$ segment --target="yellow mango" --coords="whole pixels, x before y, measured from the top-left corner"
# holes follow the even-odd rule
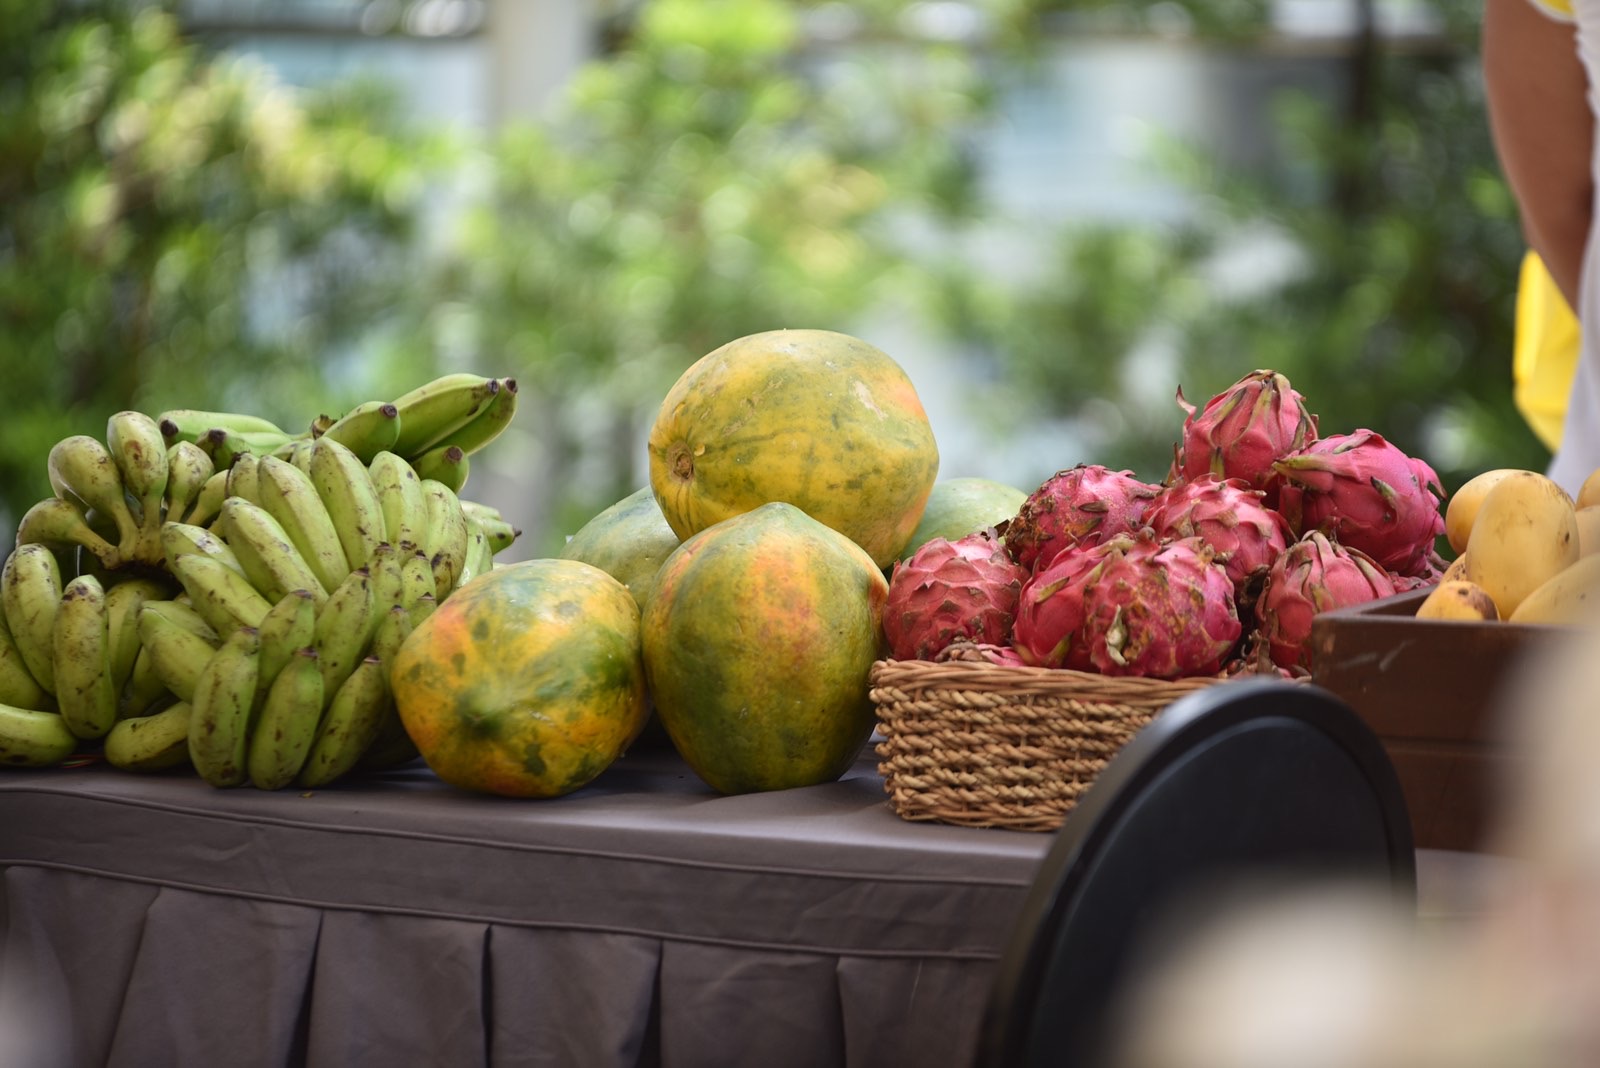
[[[1446,567],[1440,578],[1440,583],[1452,581],[1464,581],[1466,577],[1466,555],[1462,553]]]
[[[1575,624],[1593,621],[1600,601],[1600,554],[1584,557],[1547,580],[1527,595],[1508,620],[1514,623]]]
[[[1498,619],[1498,613],[1494,602],[1487,592],[1473,583],[1463,580],[1441,581],[1417,608],[1416,618],[1441,620],[1490,621]]]
[[[1466,578],[1484,589],[1496,603],[1502,618],[1512,618],[1524,598],[1579,558],[1579,530],[1572,500],[1561,487],[1542,474],[1528,471],[1515,471],[1499,479],[1484,496],[1474,519],[1465,552],[1467,557]]]
[[[1577,507],[1575,514],[1578,525],[1580,550],[1580,558],[1600,552],[1600,504]]]
[[[1491,469],[1475,476],[1459,487],[1447,502],[1445,514],[1445,534],[1453,551],[1459,554],[1465,549],[1474,521],[1484,498],[1493,486],[1510,474],[1517,473],[1519,469]]]
[[[1581,486],[1575,501],[1576,508],[1584,508],[1600,504],[1600,468],[1596,468],[1585,480]]]

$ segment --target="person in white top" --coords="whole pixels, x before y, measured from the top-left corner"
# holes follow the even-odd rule
[[[1600,0],[1485,0],[1482,57],[1491,131],[1502,168],[1516,200],[1528,245],[1541,256],[1556,284],[1582,323],[1582,349],[1567,404],[1562,438],[1547,473],[1573,496],[1600,465],[1600,261],[1600,243],[1591,239],[1597,196],[1596,116],[1600,114]]]

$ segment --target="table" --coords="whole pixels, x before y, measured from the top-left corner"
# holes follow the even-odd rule
[[[556,801],[521,801],[468,794],[442,784],[421,764],[308,792],[212,789],[189,775],[138,776],[101,766],[0,773],[0,900],[4,906],[4,968],[0,972],[0,1064],[200,1067],[533,1065],[590,1066],[963,1066],[971,1052],[995,963],[1051,835],[906,823],[890,811],[869,751],[839,783],[728,799],[705,788],[671,752],[627,756],[588,788]],[[1497,867],[1494,858],[1419,850],[1420,914],[1436,924],[1471,920]]]
[[[904,822],[890,811],[869,751],[839,783],[765,794],[721,798],[700,783],[674,753],[627,755],[590,786],[561,800],[525,801],[468,794],[440,783],[422,763],[308,792],[212,789],[190,775],[139,776],[103,766],[0,772],[0,890],[5,906],[5,970],[0,975],[0,1023],[30,1065],[222,1066],[495,1065],[636,1066],[959,1065],[971,1051],[993,968],[1050,836]]]

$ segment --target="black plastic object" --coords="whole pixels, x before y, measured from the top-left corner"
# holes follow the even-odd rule
[[[997,973],[979,1036],[978,1068],[1104,1065],[1110,1010],[1134,966],[1140,936],[1200,895],[1254,882],[1379,880],[1393,889],[1400,903],[1415,908],[1416,881],[1412,832],[1402,790],[1379,739],[1339,698],[1315,685],[1263,679],[1234,681],[1195,692],[1170,705],[1111,760],[1065,821],[1036,878]]]

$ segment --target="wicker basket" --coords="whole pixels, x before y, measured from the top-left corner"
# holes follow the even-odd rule
[[[902,819],[1043,832],[1057,829],[1102,768],[1149,721],[1176,698],[1224,680],[1221,676],[1169,681],[997,664],[974,655],[940,662],[880,660],[871,669],[871,696],[877,711],[881,739],[876,750],[892,807]]]

